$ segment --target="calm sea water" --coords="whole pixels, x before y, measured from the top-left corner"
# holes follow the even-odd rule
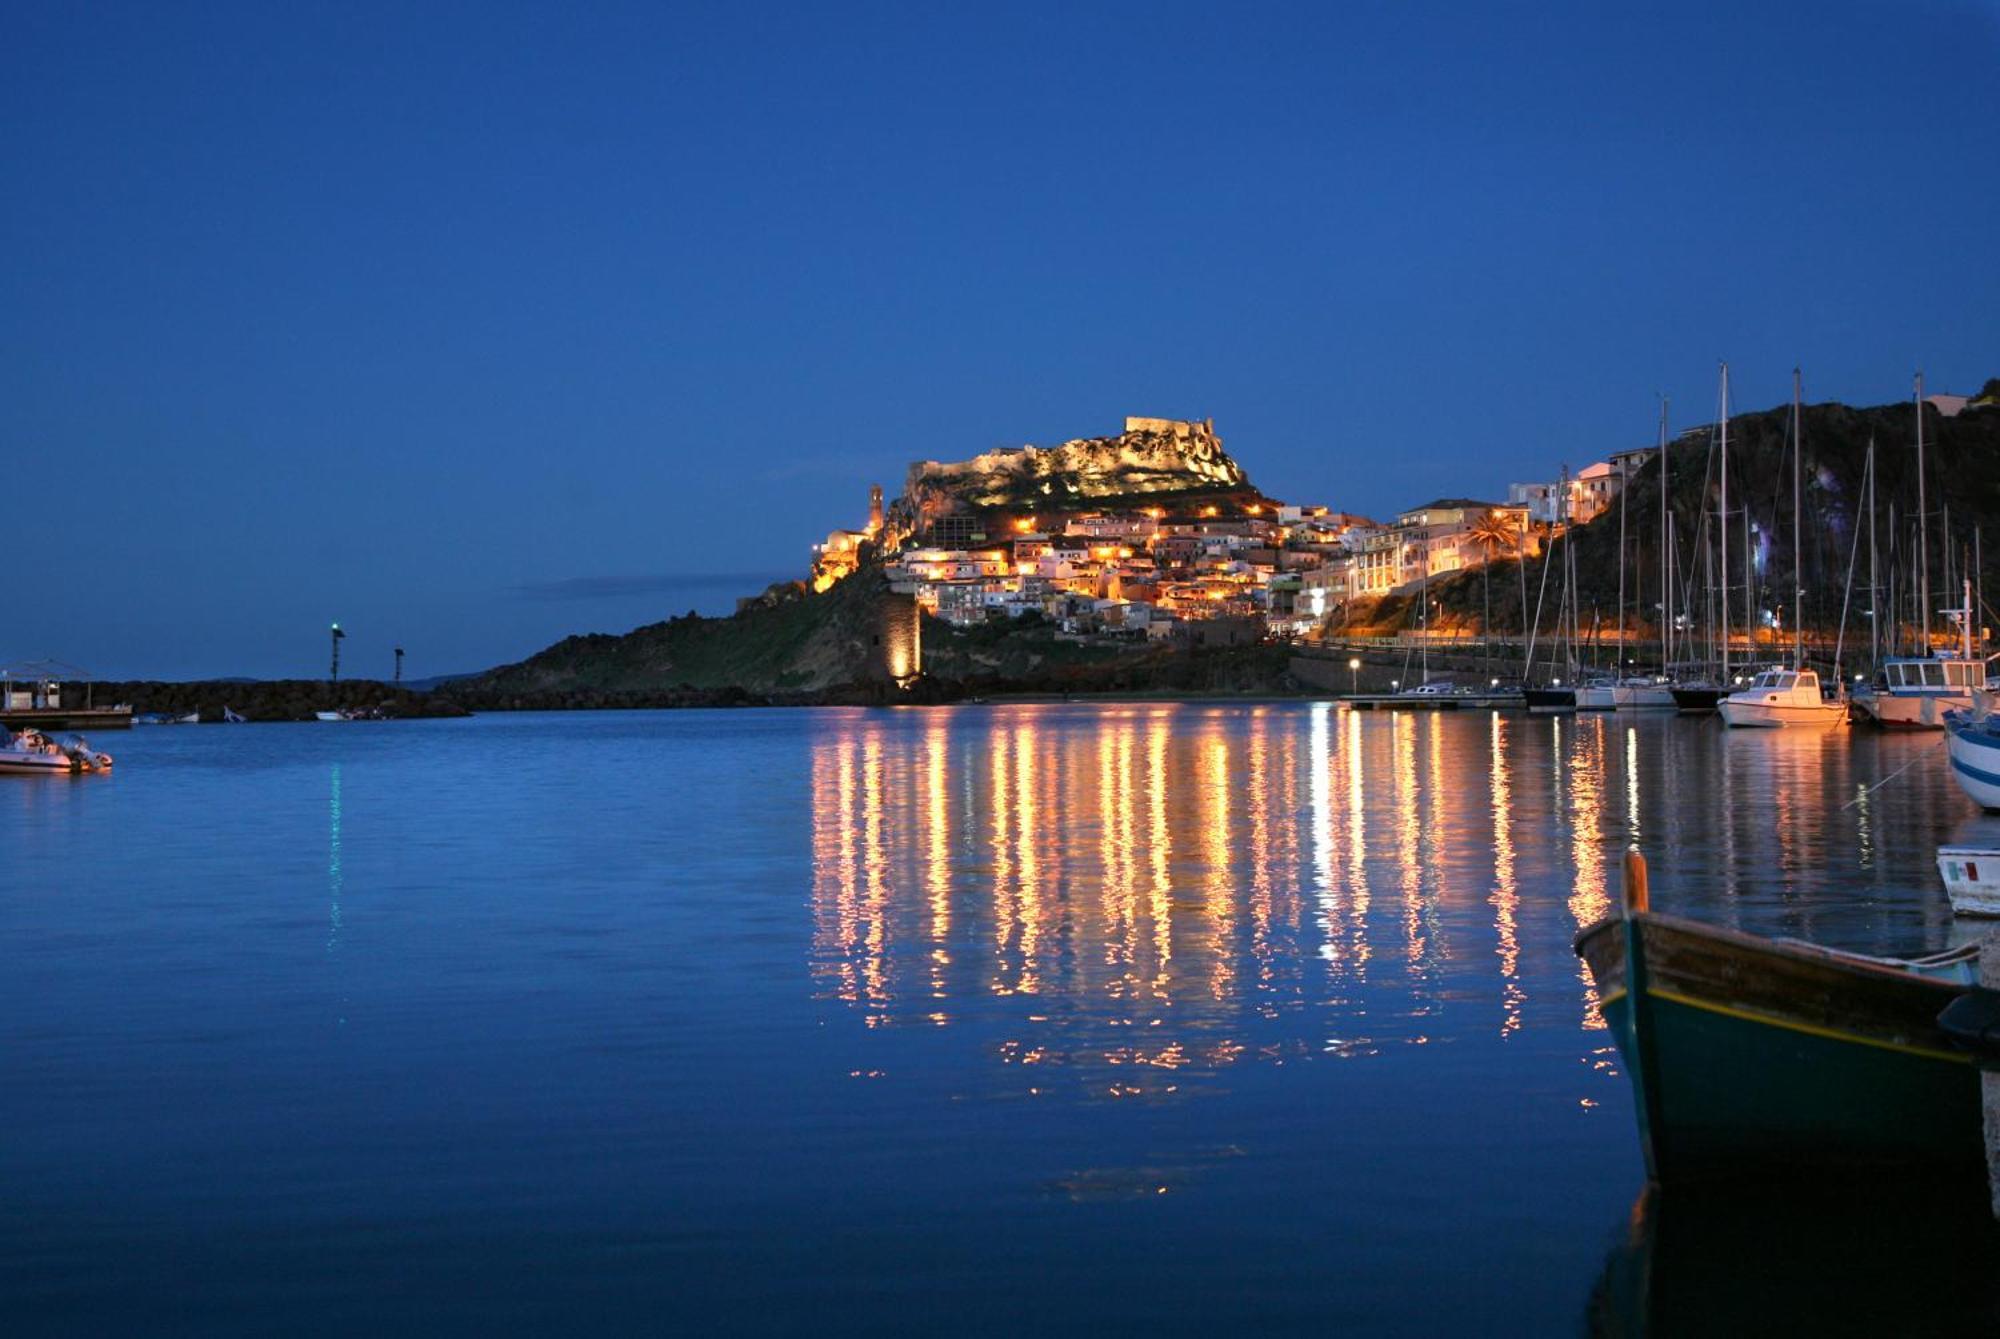
[[[1646,1204],[1628,1087],[1570,938],[1615,902],[1618,850],[1633,839],[1651,856],[1659,908],[1870,951],[1940,947],[1954,932],[1932,851],[1979,821],[1947,779],[1935,738],[1741,731],[1675,718],[1351,714],[1321,705],[1145,705],[487,716],[458,722],[143,729],[98,740],[120,759],[110,778],[0,778],[0,1324],[8,1334],[1060,1330],[1542,1334],[1586,1331],[1643,1277],[1653,1311],[1708,1323],[1802,1305],[1782,1261],[1803,1259],[1839,1316],[1994,1316],[1962,1283],[1994,1264],[1980,1231],[1755,1203],[1716,1210]]]

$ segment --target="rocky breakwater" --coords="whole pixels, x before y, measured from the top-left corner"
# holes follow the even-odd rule
[[[226,708],[252,721],[310,721],[319,710],[363,711],[387,719],[467,716],[470,711],[445,693],[420,693],[400,685],[354,679],[333,684],[320,680],[286,681],[205,681],[183,682],[131,681],[64,685],[65,702],[83,702],[87,691],[96,706],[130,702],[136,713],[200,714],[201,722],[221,722]]]

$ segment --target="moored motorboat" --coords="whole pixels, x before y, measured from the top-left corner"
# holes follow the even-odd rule
[[[1847,720],[1847,704],[1843,698],[1824,696],[1816,670],[1773,668],[1758,673],[1748,685],[1723,699],[1717,706],[1726,724],[1736,727],[1772,727],[1805,725],[1834,726]]]
[[[1990,661],[1958,657],[1899,658],[1886,661],[1871,683],[1854,694],[1855,707],[1872,723],[1891,729],[1943,729],[1945,712],[1972,708],[1974,693],[1987,687],[1993,670]]]
[[[1629,851],[1623,911],[1582,930],[1574,944],[1597,984],[1599,1003],[1632,1079],[1649,1177],[1662,1185],[1841,1170],[1933,1171],[1953,1176],[1982,1177],[1985,1164],[1978,1072],[1971,1059],[1939,1028],[1936,1015],[1970,988],[1976,945],[1925,959],[1887,959],[1847,953],[1795,940],[1763,938],[1650,911],[1643,859]]]
[[[80,736],[61,741],[36,729],[29,728],[12,733],[0,728],[0,771],[41,774],[74,774],[86,772],[109,772],[113,761],[110,755],[92,750]]]
[[[1995,674],[1995,658],[1976,656],[1973,641],[1973,597],[1969,579],[1964,582],[1964,602],[1955,614],[1960,624],[1960,645],[1956,654],[1895,657],[1884,661],[1870,685],[1855,692],[1853,701],[1866,720],[1890,729],[1942,729],[1946,712],[1973,710],[1975,695],[1989,686]]]

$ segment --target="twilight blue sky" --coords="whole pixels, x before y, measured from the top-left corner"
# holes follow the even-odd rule
[[[53,654],[111,676],[320,675],[329,619],[347,624],[349,672],[386,676],[398,641],[417,676],[513,661],[570,631],[618,631],[799,573],[827,528],[860,521],[870,481],[897,487],[909,460],[1114,431],[1125,413],[1214,418],[1228,445],[1267,493],[1380,515],[1443,493],[1487,494],[1651,437],[1657,391],[1672,395],[1677,427],[1712,416],[1715,360],[1731,359],[1741,408],[1780,403],[1800,362],[1810,398],[1876,403],[1906,396],[1914,368],[1947,390],[2000,373],[2000,6],[1981,4],[978,6],[65,4],[0,0],[0,434],[17,518],[0,661]]]

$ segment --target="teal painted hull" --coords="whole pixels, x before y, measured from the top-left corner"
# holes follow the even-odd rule
[[[1983,1177],[1985,1166],[1978,1071],[1968,1064],[1825,1037],[1717,1013],[1655,996],[1650,1001],[1656,1096],[1650,1138],[1655,1176],[1663,1182],[1822,1170],[1830,1165]],[[1603,1010],[1628,1067],[1635,1066],[1624,1040],[1629,1034],[1628,998],[1621,997]]]
[[[1659,1185],[1807,1174],[1848,1177],[1865,1171],[1984,1180],[1985,1156],[1980,1071],[1937,1026],[1937,1014],[1969,988],[1940,962],[1913,965],[1843,953],[1796,941],[1767,939],[1669,916],[1640,913],[1599,923],[1578,935],[1577,946],[1600,990],[1601,1008],[1631,1078],[1649,1176]]]

